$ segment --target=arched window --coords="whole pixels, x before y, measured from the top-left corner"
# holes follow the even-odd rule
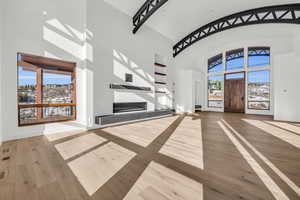
[[[248,47],[248,53],[245,53],[245,49],[241,48],[228,51],[225,52],[208,59],[208,71],[207,75],[208,85],[208,89],[207,108],[224,108],[224,96],[228,95],[232,95],[233,90],[224,91],[224,84],[226,87],[227,80],[234,79],[244,79],[243,83],[245,83],[245,90],[239,92],[247,94],[242,101],[235,104],[243,103],[246,110],[267,111],[271,109],[271,77],[270,56],[271,52],[270,47]],[[222,61],[225,56],[225,63]],[[247,74],[247,78],[245,78],[245,74]]]
[[[233,51],[226,52],[226,71],[228,71],[242,69],[244,68],[244,49],[240,48],[242,49],[231,50]]]
[[[213,57],[208,60],[208,73],[210,73],[221,72],[223,69],[223,58],[222,54],[220,54],[218,55]]]

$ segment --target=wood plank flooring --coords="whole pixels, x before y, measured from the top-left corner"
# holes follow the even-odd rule
[[[84,132],[66,132],[48,136],[43,136],[6,142],[0,147],[0,200],[103,200],[204,200],[241,200],[269,200],[300,199],[300,170],[299,127],[297,123],[276,122],[267,116],[260,116],[239,114],[202,112],[195,114],[169,117]]]
[[[126,196],[124,200],[130,200],[134,199],[139,200],[155,200],[159,199],[164,200],[173,200],[190,199],[194,199],[203,200],[203,188],[202,184],[197,182],[159,164],[154,162],[151,162],[142,175],[129,192]]]
[[[183,120],[166,143],[163,146],[159,152],[160,153],[170,157],[186,163],[199,168],[203,170],[203,152],[202,135],[201,120],[199,119],[193,120],[192,117],[187,116]]]

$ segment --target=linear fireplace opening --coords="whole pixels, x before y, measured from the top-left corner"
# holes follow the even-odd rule
[[[135,112],[136,111],[146,111],[147,109],[147,102],[123,102],[121,103],[113,103],[113,112],[116,113]]]

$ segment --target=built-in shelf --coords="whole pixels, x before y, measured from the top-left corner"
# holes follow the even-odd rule
[[[162,91],[155,91],[155,93],[164,94],[166,94],[166,92]]]
[[[166,67],[166,65],[162,64],[156,62],[156,63],[153,64],[157,66],[160,67]]]
[[[157,72],[155,72],[155,75],[163,76],[167,76],[168,75],[163,73]]]
[[[130,85],[114,84],[110,84],[110,89],[121,89],[132,90],[147,91],[151,91],[151,88],[150,87],[146,87],[134,86]]]
[[[160,82],[156,81],[155,84],[166,85],[168,83]]]

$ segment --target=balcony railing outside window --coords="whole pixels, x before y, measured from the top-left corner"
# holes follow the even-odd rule
[[[20,126],[46,123],[53,122],[76,120],[76,96],[75,67],[75,63],[68,62],[31,55],[25,54],[18,54],[18,100],[19,124]]]

